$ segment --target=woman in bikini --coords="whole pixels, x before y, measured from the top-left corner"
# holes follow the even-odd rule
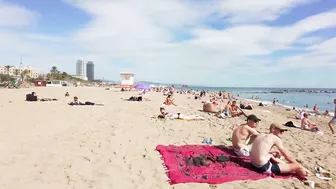
[[[163,103],[163,104],[168,105],[172,105],[177,106],[173,101],[172,96],[170,95],[168,95],[166,99]]]
[[[171,113],[166,112],[165,108],[162,108],[161,106],[160,111],[161,115],[159,115],[159,118],[168,118],[173,119],[190,120],[204,120],[204,118],[198,115],[191,115],[189,116],[183,115],[180,113],[175,113],[177,114]]]

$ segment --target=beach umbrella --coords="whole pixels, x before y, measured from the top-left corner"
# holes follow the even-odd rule
[[[137,84],[133,87],[136,89],[150,89],[152,88],[148,85],[141,83]]]

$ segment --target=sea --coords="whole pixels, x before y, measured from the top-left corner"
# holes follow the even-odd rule
[[[261,102],[267,104],[271,104],[274,97],[277,101],[277,104],[284,107],[291,108],[295,107],[298,109],[303,109],[307,105],[309,107],[305,109],[311,110],[316,103],[321,112],[327,110],[333,114],[335,106],[333,102],[336,97],[336,93],[316,93],[300,92],[278,93],[271,93],[271,91],[286,90],[297,90],[294,88],[248,88],[230,87],[224,88],[226,87],[200,87],[194,86],[196,87],[189,86],[190,89],[197,90],[222,91],[231,92],[234,96],[238,96],[239,94],[239,98],[252,99],[252,96],[260,98],[254,101]],[[324,91],[336,91],[336,89],[326,89],[310,88],[310,89],[306,88],[303,90]]]

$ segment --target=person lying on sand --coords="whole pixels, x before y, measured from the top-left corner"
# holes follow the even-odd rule
[[[77,96],[75,96],[74,99],[74,101],[69,103],[69,105],[73,106],[76,105],[89,105],[94,106],[92,105],[101,106],[105,106],[103,104],[99,104],[87,101],[84,103],[80,102]]]
[[[173,102],[172,95],[169,94],[166,99],[163,103],[163,104],[167,105],[171,105],[178,106]]]
[[[209,102],[204,102],[203,106],[203,110],[204,112],[215,113],[220,113],[217,109],[216,111],[215,105],[213,103]]]
[[[236,155],[245,157],[250,156],[250,146],[254,140],[257,135],[259,134],[255,129],[259,121],[261,121],[260,119],[255,116],[255,115],[252,114],[247,117],[247,123],[239,126],[233,131],[232,138],[232,143],[234,150],[234,152]]]
[[[240,116],[243,115],[246,117],[248,116],[237,106],[236,101],[233,101],[231,107],[231,116],[234,117]],[[240,112],[238,111],[239,109],[240,111]]]
[[[27,94],[26,97],[26,101],[56,101],[59,99],[53,98],[39,98],[36,94],[35,92],[30,93],[32,94]]]
[[[303,116],[304,117],[301,121],[301,129],[308,130],[314,131],[313,130],[319,131],[319,130],[315,123],[312,123],[308,118],[308,114],[306,113],[304,113]]]
[[[162,108],[161,106],[160,111],[161,115],[157,116],[160,118],[169,118],[173,119],[190,120],[204,120],[204,118],[198,115],[188,115],[190,116],[183,115],[180,113],[170,113],[166,112],[165,108]]]
[[[334,111],[334,116],[328,124],[328,125],[331,130],[332,134],[336,133],[334,132],[334,128],[336,125],[336,99],[334,99],[335,108]]]
[[[300,176],[307,176],[307,172],[305,168],[298,163],[294,158],[290,156],[283,146],[281,140],[282,134],[288,130],[279,124],[273,123],[270,127],[270,131],[268,134],[264,133],[259,134],[254,141],[250,153],[250,160],[253,168],[256,172],[261,173],[273,174],[277,175],[285,173],[294,173]],[[282,161],[273,155],[271,150],[274,146],[278,149],[280,154],[289,162],[287,163]]]

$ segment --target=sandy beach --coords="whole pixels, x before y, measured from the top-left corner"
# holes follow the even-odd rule
[[[0,134],[0,180],[1,188],[8,189],[84,189],[88,188],[101,189],[121,188],[125,189],[142,188],[160,189],[171,188],[179,189],[188,188],[198,189],[213,188],[233,189],[248,188],[270,188],[274,189],[289,188],[310,188],[297,179],[282,180],[269,178],[257,181],[239,181],[216,185],[190,183],[186,184],[169,185],[159,152],[155,151],[155,147],[160,144],[167,145],[200,144],[204,138],[212,137],[216,144],[232,145],[226,140],[231,137],[233,128],[245,122],[244,118],[233,118],[221,119],[199,111],[202,107],[201,101],[190,98],[192,96],[178,94],[174,95],[175,102],[186,108],[167,108],[168,111],[178,111],[184,114],[199,114],[207,119],[203,121],[158,120],[160,104],[166,99],[161,93],[151,92],[145,96],[152,101],[134,102],[124,101],[120,98],[128,98],[139,92],[121,92],[117,89],[105,90],[104,88],[64,87],[62,88],[38,88],[4,89],[0,90],[1,121]],[[336,167],[336,137],[331,135],[327,124],[330,118],[317,117],[311,119],[319,125],[325,135],[321,135],[292,128],[284,135],[282,140],[286,149],[305,167],[311,171],[316,167],[322,167],[331,173],[335,179]],[[247,115],[253,113],[262,119],[258,126],[258,130],[266,133],[271,122],[283,123],[292,120],[295,115],[295,111],[287,111],[280,107],[257,107],[252,110],[246,110]],[[25,102],[25,94],[34,91],[41,97],[58,98],[57,102]],[[66,103],[71,101],[73,96],[78,96],[80,100],[102,103],[106,106],[70,106]],[[324,181],[312,175],[308,178],[318,183],[318,188],[336,188],[336,180]],[[71,97],[64,97],[65,92],[69,92]],[[295,123],[300,124],[296,119]]]

